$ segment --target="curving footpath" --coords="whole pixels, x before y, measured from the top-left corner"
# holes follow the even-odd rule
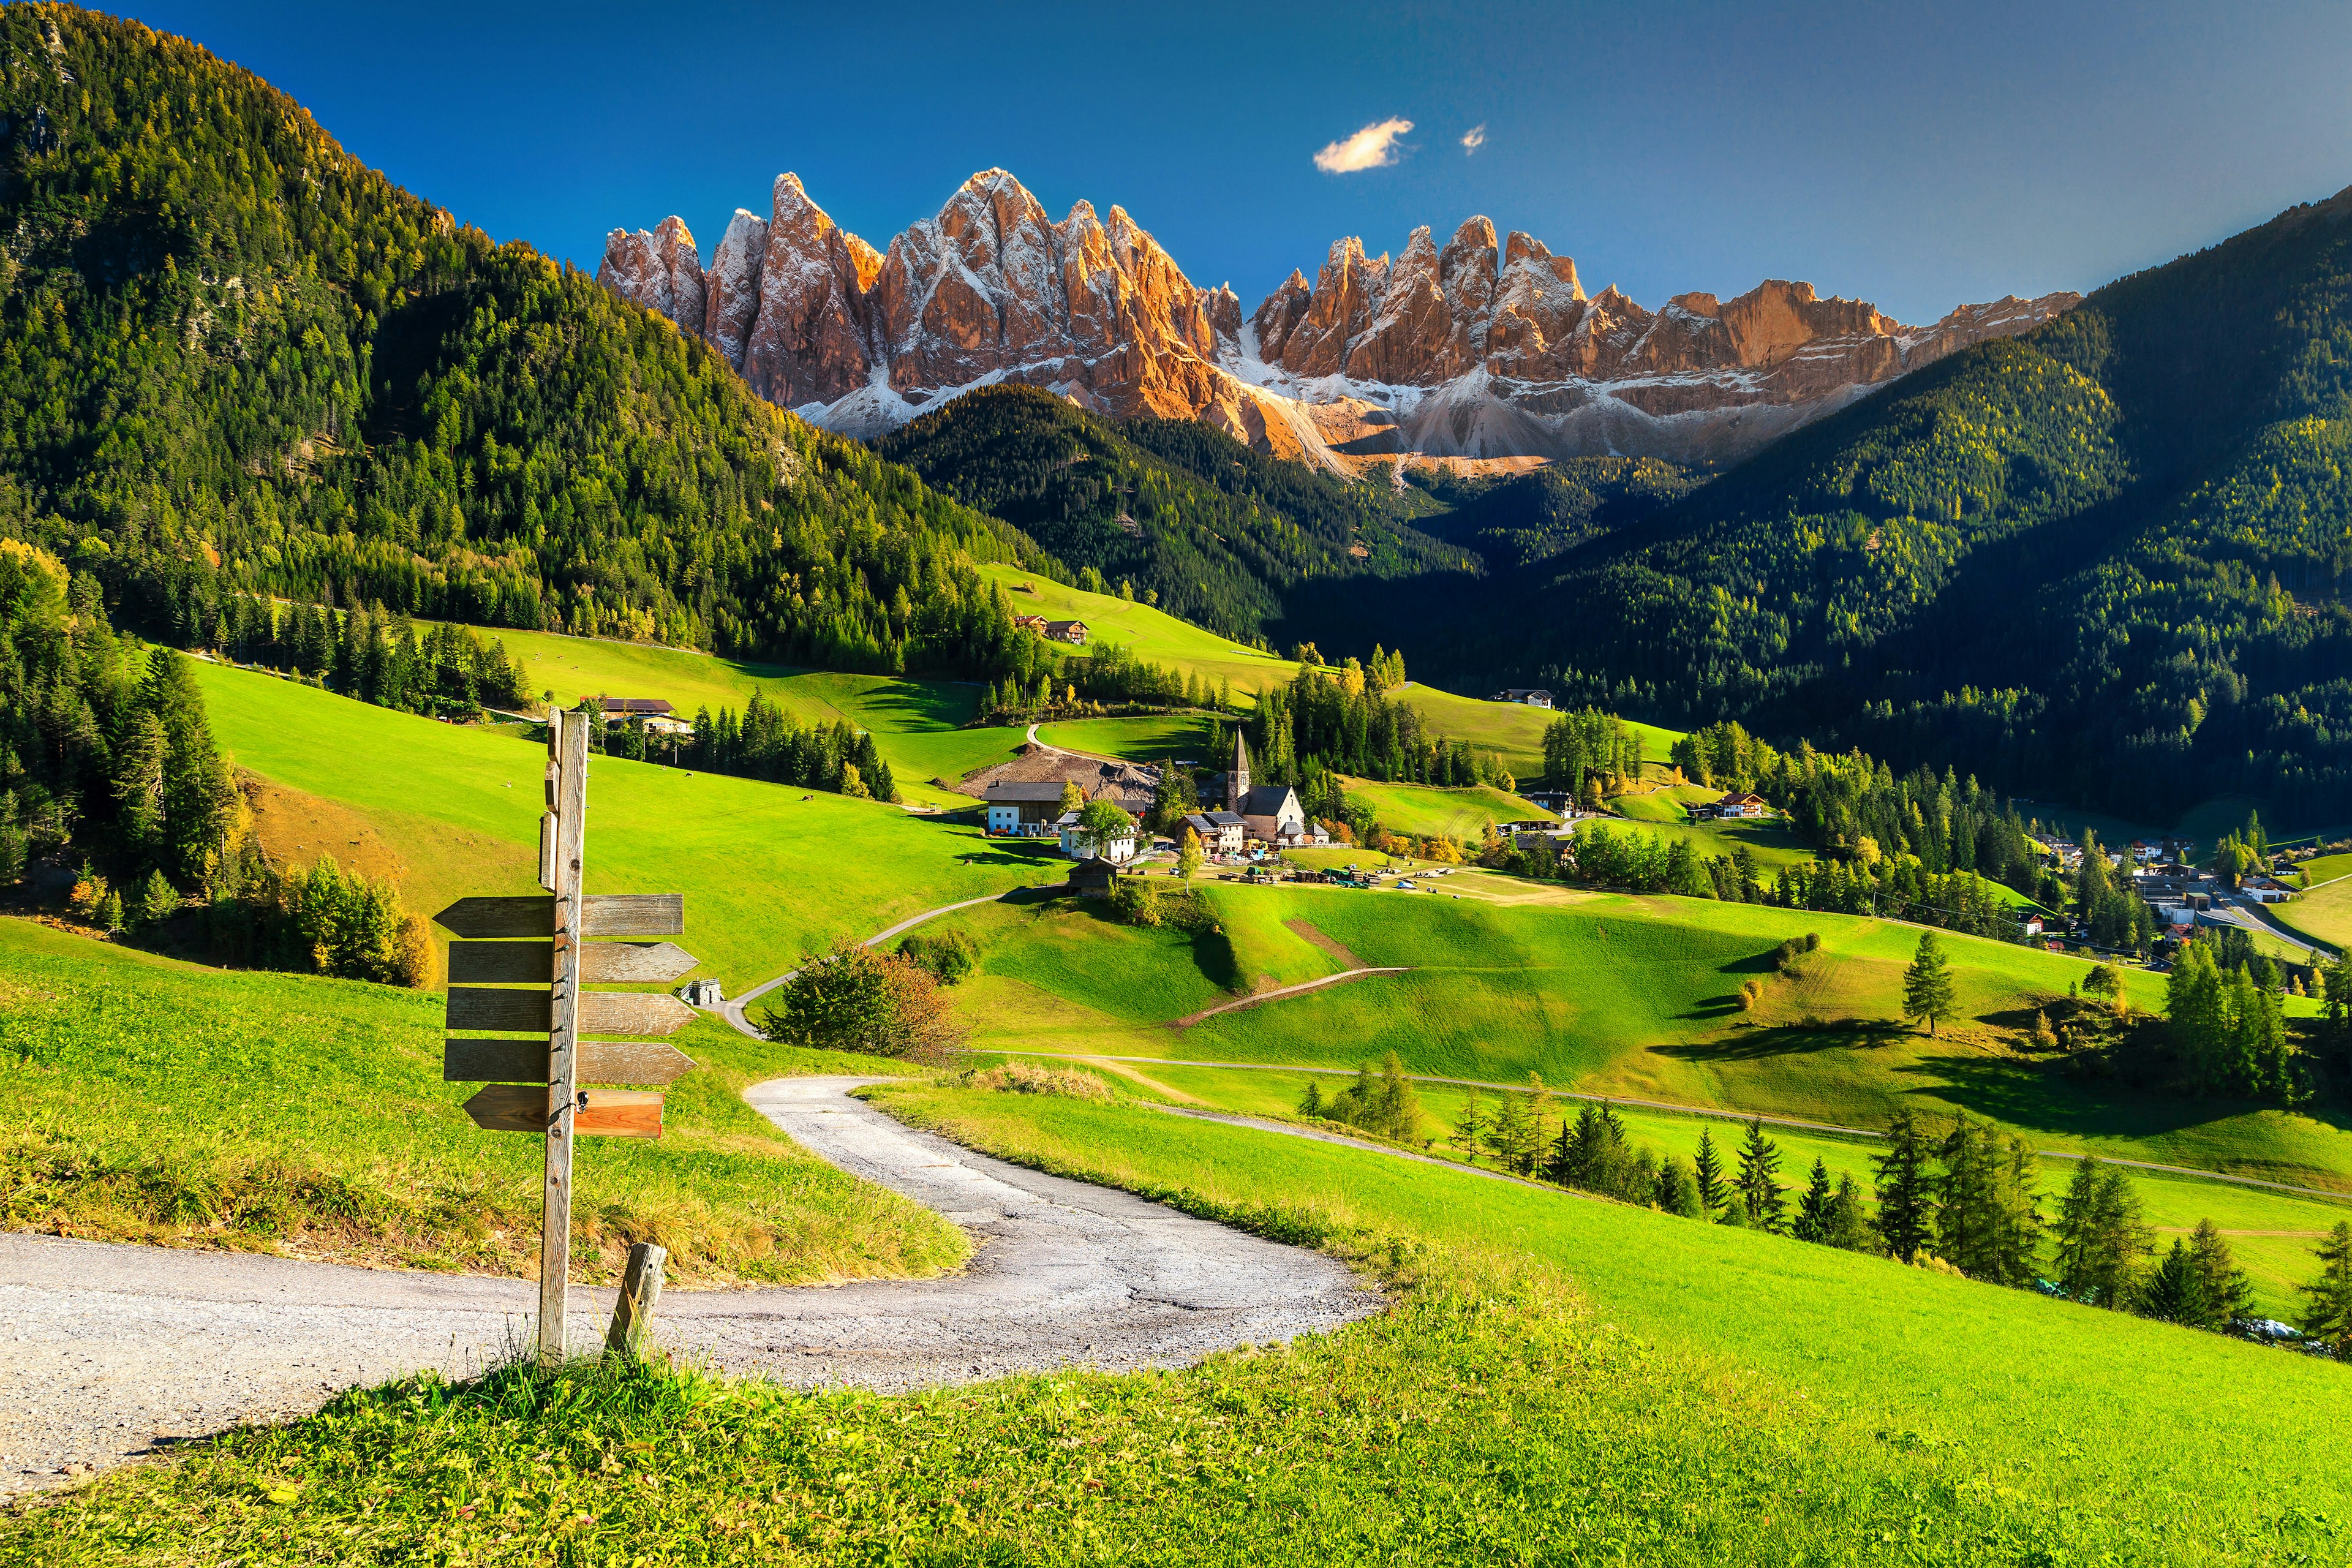
[[[804,1387],[850,1385],[892,1391],[1080,1365],[1116,1369],[1188,1364],[1216,1350],[1331,1329],[1378,1311],[1383,1300],[1335,1258],[1244,1234],[1119,1192],[1025,1170],[903,1126],[847,1094],[871,1078],[782,1079],[753,1086],[745,1097],[793,1139],[834,1163],[933,1208],[973,1236],[978,1251],[964,1269],[936,1279],[664,1294],[656,1323],[663,1345],[701,1364]],[[303,1415],[341,1389],[429,1370],[467,1376],[528,1346],[533,1281],[380,1270],[284,1258],[0,1233],[0,1495],[37,1489],[238,1424]],[[571,1308],[574,1350],[596,1349],[614,1302],[611,1288],[574,1287]]]
[[[985,895],[929,910],[900,921],[864,940],[859,945],[871,948],[934,918],[982,904],[1026,897],[1066,888],[1067,884],[1024,884],[996,894]],[[749,1022],[743,1011],[748,1004],[796,977],[797,968],[772,978],[720,1005],[721,1017],[738,1031],[756,1040],[765,1037]]]

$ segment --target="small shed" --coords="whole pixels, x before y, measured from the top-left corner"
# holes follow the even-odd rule
[[[1089,858],[1073,868],[1068,879],[1068,887],[1076,896],[1099,898],[1108,897],[1118,873],[1112,863],[1098,858]]]

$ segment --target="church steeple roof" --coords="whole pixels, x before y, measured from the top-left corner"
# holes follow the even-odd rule
[[[1244,736],[1237,727],[1234,737],[1234,771],[1240,773],[1246,773],[1249,768],[1249,761]]]

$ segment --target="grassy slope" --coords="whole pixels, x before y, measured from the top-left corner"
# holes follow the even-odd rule
[[[2317,860],[2312,865],[2324,868],[2315,874],[2315,882],[2333,873],[2334,879],[2283,905],[2273,907],[2271,913],[2284,924],[2341,952],[2352,952],[2352,864],[2336,870]]]
[[[1813,858],[1812,849],[1776,822],[1760,820],[1692,822],[1684,805],[1664,791],[1645,795],[1615,797],[1610,804],[1624,814],[1624,820],[1606,822],[1612,830],[1626,827],[1662,837],[1689,841],[1695,853],[1704,857],[1731,857],[1741,845],[1748,847],[1767,881],[1783,868]]]
[[[0,1226],[70,1235],[510,1275],[535,1273],[541,1178],[539,1140],[478,1131],[458,1108],[478,1087],[440,1081],[441,998],[359,982],[205,969],[12,919],[0,922],[0,1079],[11,1113],[0,1121]],[[662,1139],[584,1138],[579,1151],[574,1257],[583,1279],[611,1279],[632,1240],[660,1241],[682,1279],[790,1281],[932,1273],[961,1261],[968,1244],[939,1216],[802,1152],[739,1098],[747,1083],[782,1074],[890,1065],[757,1043],[706,1021],[674,1037],[703,1068],[669,1086]]]
[[[1050,745],[1086,753],[1156,763],[1173,756],[1212,766],[1219,761],[1210,756],[1210,720],[1206,715],[1171,714],[1127,718],[1083,720],[1039,725],[1038,739]]]
[[[1209,679],[1230,680],[1236,695],[1252,695],[1296,678],[1298,665],[1247,647],[1142,604],[1122,601],[1114,595],[1090,594],[1010,566],[985,563],[977,569],[1003,585],[1016,612],[1087,622],[1093,642],[1115,641],[1152,663],[1196,669]]]
[[[2228,1234],[2234,1255],[2255,1286],[2257,1311],[2293,1322],[2305,1303],[2297,1289],[2313,1275],[2312,1247],[2347,1211],[2345,1205],[2185,1176],[2139,1171],[2128,1173],[2160,1246],[2208,1217]],[[1311,1079],[1328,1094],[1337,1086],[1328,1075],[1290,1071],[1164,1065],[1102,1064],[1099,1071],[1139,1073],[1128,1086],[1155,1090],[1160,1097],[1248,1114],[1282,1115],[1294,1111]],[[1815,1158],[1822,1159],[1832,1179],[1849,1173],[1868,1190],[1876,1173],[1872,1160],[1885,1146],[1873,1140],[1772,1127],[1765,1130],[1781,1153],[1781,1184],[1801,1192]],[[1720,1119],[1619,1105],[1616,1111],[1635,1144],[1687,1159],[1694,1155],[1703,1129],[1709,1132],[1718,1154],[1729,1163],[1742,1130]],[[1417,1086],[1423,1114],[1419,1138],[1435,1142],[1435,1153],[1453,1157],[1449,1141],[1470,1092],[1440,1083]],[[2072,1161],[2049,1157],[2041,1163],[2044,1214],[2051,1212],[2073,1169]],[[1559,1115],[1575,1116],[1579,1102],[1556,1100],[1548,1126],[1556,1131]],[[1496,1102],[1492,1093],[1480,1096],[1481,1116],[1491,1114]]]
[[[2003,1042],[2041,1000],[2064,994],[2088,963],[2012,944],[1946,935],[1965,1018],[1935,1039],[1898,1023],[1901,977],[1919,938],[1916,929],[1892,922],[1685,900],[1523,889],[1510,879],[1458,872],[1432,895],[1211,884],[1205,893],[1224,914],[1223,934],[1189,940],[1128,931],[1085,909],[992,910],[972,928],[983,942],[982,973],[963,989],[976,1046],[1006,1050],[1070,1051],[1346,1068],[1395,1048],[1413,1071],[1517,1083],[1532,1069],[1560,1088],[1875,1128],[1900,1104],[1938,1115],[1963,1109],[2022,1131],[2042,1147],[2100,1152],[2325,1186],[2352,1188],[2352,1134],[2329,1120],[2225,1102],[2186,1102],[2070,1077],[2053,1064],[2017,1056]],[[1304,920],[1365,965],[1411,965],[1411,973],[1359,981],[1206,1019],[1177,1032],[1167,1022],[1253,988],[1265,972],[1293,981],[1349,966],[1327,952],[1311,963],[1287,948],[1261,963],[1258,933],[1293,920]],[[1773,977],[1768,953],[1782,938],[1810,931],[1824,940],[1799,978]],[[1149,987],[1123,983],[1143,966],[1087,953],[1148,935],[1157,942]],[[2135,973],[2126,981],[2141,1006],[2161,1005],[2161,980]],[[1766,998],[1752,1013],[1735,1006],[1740,985],[1763,977]],[[1038,943],[1060,954],[1049,969],[1029,956]],[[1481,897],[1483,888],[1528,900],[1510,906]],[[1105,977],[1080,987],[1062,977],[1090,971]],[[1191,977],[1170,974],[1192,956]]]
[[[900,1398],[793,1394],[753,1380],[719,1385],[667,1374],[500,1375],[456,1394],[409,1385],[348,1396],[309,1422],[244,1433],[164,1467],[110,1474],[58,1506],[0,1519],[0,1552],[60,1564],[303,1562],[430,1553],[436,1561],[767,1562],[1677,1563],[2270,1562],[2337,1557],[2352,1488],[2334,1460],[2345,1368],[1854,1256],[1125,1106],[932,1089],[886,1095],[897,1112],[1016,1160],[1120,1184],[1288,1238],[1378,1260],[1397,1295],[1391,1312],[1332,1334],[1216,1356],[1181,1373],[1038,1376]]]
[[[1517,796],[1491,787],[1444,788],[1346,777],[1343,786],[1350,801],[1369,805],[1382,825],[1396,832],[1420,837],[1442,835],[1475,847],[1488,823],[1556,819],[1554,815]]]
[[[975,826],[915,818],[895,807],[752,781],[602,758],[592,766],[588,890],[686,893],[686,946],[734,988],[770,977],[843,934],[861,934],[920,910],[1030,882],[1059,879],[1061,865],[989,841]],[[415,845],[404,890],[412,905],[429,914],[459,895],[531,892],[544,750],[503,735],[404,715],[262,675],[197,665],[215,732],[240,765],[290,788],[341,804],[397,847]],[[446,853],[441,840],[455,832],[486,842],[480,861]]]
[[[975,684],[820,671],[713,657],[671,647],[500,628],[477,628],[523,659],[534,691],[551,690],[566,706],[590,695],[656,698],[667,700],[686,719],[703,708],[742,710],[756,690],[805,723],[847,722],[872,731],[908,802],[961,808],[971,803],[931,785],[940,775],[950,780],[1008,758],[1023,739],[1018,726],[962,730],[974,712],[980,690]]]
[[[1479,748],[1499,752],[1519,778],[1529,781],[1542,773],[1542,738],[1545,729],[1559,716],[1555,711],[1456,695],[1413,682],[1399,693],[1428,720],[1433,729],[1451,738],[1465,740]],[[1643,761],[1662,763],[1667,761],[1672,744],[1683,732],[1636,721],[1631,726],[1641,737]]]

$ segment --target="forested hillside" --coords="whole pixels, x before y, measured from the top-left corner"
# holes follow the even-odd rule
[[[1406,645],[1418,668],[1441,679],[1517,677],[1646,716],[1693,721],[1732,716],[1779,732],[1861,745],[1900,764],[1955,763],[2008,788],[2033,787],[2158,818],[2213,794],[2245,790],[2295,816],[2343,818],[2352,786],[2352,192],[2161,268],[2117,281],[2034,333],[1962,353],[1789,438],[1654,517],[1579,542],[1522,573],[1506,595],[1455,600],[1444,623]]]
[[[1137,598],[1156,594],[1159,606],[1229,636],[1284,641],[1285,593],[1329,577],[1380,577],[1472,569],[1475,560],[1416,530],[1412,519],[1440,509],[1426,497],[1381,483],[1349,484],[1306,466],[1266,456],[1192,420],[1103,420],[1039,388],[1008,385],[967,394],[879,441],[881,456],[908,467],[928,482],[1021,529],[1099,588],[1129,583]]]
[[[245,592],[493,624],[642,637],[866,669],[1006,667],[1011,630],[968,560],[1013,560],[1051,570],[1035,545],[847,442],[821,435],[757,398],[706,345],[520,244],[499,246],[351,158],[283,93],[186,42],[69,6],[14,5],[0,13],[0,532],[27,537],[98,578],[126,621],[182,640],[212,640],[222,604]]]
[[[1704,478],[1657,458],[1601,457],[1562,459],[1526,473],[1492,478],[1463,478],[1443,469],[1415,470],[1413,480],[1451,510],[1421,524],[1429,533],[1476,552],[1490,568],[1502,571],[1550,556],[1649,517],[1689,495]]]

